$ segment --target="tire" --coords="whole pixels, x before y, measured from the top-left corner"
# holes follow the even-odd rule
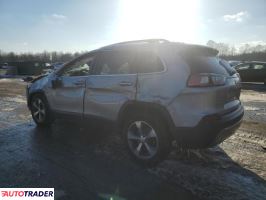
[[[130,155],[134,160],[143,165],[152,166],[156,164],[165,158],[169,153],[171,149],[171,143],[169,135],[166,127],[162,120],[155,116],[147,114],[135,114],[131,115],[124,121],[122,131],[125,142]]]
[[[32,117],[37,126],[42,127],[47,127],[51,125],[53,121],[52,115],[49,108],[49,105],[44,95],[40,94],[37,94],[33,96],[30,103],[30,108]]]
[[[264,85],[266,85],[266,79],[264,79]]]

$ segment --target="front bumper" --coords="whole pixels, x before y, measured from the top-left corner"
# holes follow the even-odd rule
[[[179,146],[186,148],[206,148],[214,146],[222,142],[233,134],[241,124],[244,113],[244,109],[241,104],[221,113],[218,113],[206,116],[202,118],[198,125],[192,128],[184,127],[177,127],[174,136]]]

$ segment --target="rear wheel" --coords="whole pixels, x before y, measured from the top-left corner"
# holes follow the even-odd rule
[[[40,94],[37,94],[33,96],[30,104],[31,112],[32,117],[35,122],[38,126],[49,126],[52,122],[53,121],[51,115],[49,108],[48,102],[44,96]]]
[[[149,165],[153,165],[157,163],[167,156],[171,148],[171,144],[169,139],[167,130],[164,125],[162,121],[153,116],[149,115],[143,115],[139,114],[139,115],[130,116],[124,124],[123,132],[128,149],[131,156],[136,160],[142,164]]]

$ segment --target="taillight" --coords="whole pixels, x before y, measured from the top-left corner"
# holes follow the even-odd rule
[[[190,87],[206,87],[219,86],[224,85],[226,81],[226,77],[222,75],[216,74],[205,73],[201,73],[199,74],[194,74],[189,77],[187,85]]]

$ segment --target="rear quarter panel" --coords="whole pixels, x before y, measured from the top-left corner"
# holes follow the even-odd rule
[[[237,88],[234,78],[228,77],[226,83],[226,85],[222,86],[215,87],[195,88],[187,88],[183,90],[181,94],[176,97],[168,106],[168,110],[173,119],[176,127],[195,127],[204,116],[213,114],[218,113],[235,106],[240,104],[239,97],[240,88]]]
[[[161,60],[165,68],[164,71],[160,72],[150,73],[146,73],[138,74],[137,94],[136,96],[138,101],[154,103],[166,106],[185,88],[187,79],[189,75],[190,71],[186,63],[175,54],[168,46],[168,48],[164,47],[166,48],[159,49],[157,53],[158,56]]]

